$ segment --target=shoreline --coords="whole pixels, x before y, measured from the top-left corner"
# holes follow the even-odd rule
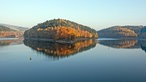
[[[100,38],[100,37],[96,40],[146,40],[146,39],[142,38]]]
[[[72,44],[76,42],[81,41],[92,39],[97,39],[95,38],[80,38],[73,40],[68,41],[62,40],[57,40],[49,39],[37,38],[24,38],[24,40],[31,40],[44,41],[53,42],[65,44]]]

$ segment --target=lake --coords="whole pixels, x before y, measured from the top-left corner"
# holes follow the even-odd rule
[[[103,39],[95,40],[81,41],[74,44],[62,44],[45,42],[35,41],[23,40],[25,41],[15,40],[0,40],[0,82],[146,82],[146,52],[145,54],[146,48],[146,41],[142,40],[143,41],[131,40],[113,40]]]

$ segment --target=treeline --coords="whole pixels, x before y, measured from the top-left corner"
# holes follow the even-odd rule
[[[16,32],[12,31],[0,31],[0,38],[19,38],[23,37],[23,32],[14,31]]]
[[[76,29],[77,31],[78,29],[87,31],[91,33],[96,33],[96,30],[93,29],[87,26],[82,25],[68,20],[62,19],[52,19],[54,20],[50,20],[43,23],[41,23],[33,27],[34,29],[37,28],[35,29],[40,28],[45,28],[52,27],[53,28],[61,26],[67,27],[71,27]]]
[[[98,36],[96,30],[90,28],[86,26],[81,25],[67,20],[61,19],[55,19],[53,20],[47,21],[43,23],[37,25],[30,29],[26,31],[25,30],[24,37],[27,38],[44,38],[56,40],[74,40],[78,38],[97,38]]]

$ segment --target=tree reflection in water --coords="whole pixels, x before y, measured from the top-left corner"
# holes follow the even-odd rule
[[[21,39],[15,39],[13,40],[0,40],[0,47],[4,46],[13,45],[22,44],[23,42],[23,40]]]
[[[88,50],[95,47],[97,43],[97,40],[93,40],[91,39],[89,40],[79,41],[75,43],[71,44],[66,44],[56,43],[52,43],[45,41],[40,41],[28,40],[24,40],[24,44],[27,46],[28,46],[34,50],[40,53],[42,53],[48,56],[59,57],[64,57],[72,55],[77,53],[80,52],[87,50]]]
[[[143,49],[146,53],[146,40],[143,40],[139,41],[142,51]]]
[[[138,40],[134,39],[136,40],[132,39],[128,39],[124,40],[102,40],[98,41],[99,44],[110,47],[114,48],[118,48],[131,49],[140,48],[145,51],[146,51],[146,40]]]

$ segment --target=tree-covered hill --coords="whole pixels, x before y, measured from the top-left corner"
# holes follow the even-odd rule
[[[52,19],[54,20],[50,20],[43,23],[41,23],[33,27],[34,29],[37,28],[45,28],[43,29],[50,27],[54,27],[52,28],[62,26],[66,27],[70,27],[74,28],[78,30],[79,29],[83,30],[88,31],[91,33],[96,33],[96,30],[93,29],[87,26],[82,25],[68,20],[62,19]]]
[[[73,22],[68,20],[62,19],[55,19],[47,21],[43,23],[41,23],[39,24],[26,31],[25,30],[24,37],[28,39],[35,38],[46,39],[61,40],[69,41],[70,40],[74,40],[78,38],[97,38],[98,36],[96,30],[93,29],[89,27]]]
[[[143,27],[144,26],[114,26],[109,28],[108,28],[98,31],[98,34],[100,38],[138,38],[139,34],[140,36],[141,30]]]

